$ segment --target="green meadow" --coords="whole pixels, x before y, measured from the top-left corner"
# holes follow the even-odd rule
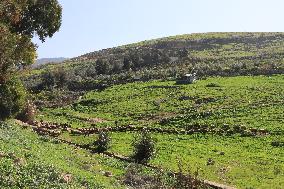
[[[157,154],[149,163],[168,170],[178,170],[178,160],[183,163],[184,168],[199,172],[199,176],[204,179],[242,188],[281,188],[284,184],[284,167],[283,128],[284,121],[283,117],[284,103],[284,75],[274,75],[272,76],[207,77],[193,84],[185,85],[178,85],[173,81],[164,81],[160,80],[145,82],[137,82],[112,86],[102,91],[91,91],[82,96],[79,100],[72,104],[61,108],[43,108],[36,118],[39,120],[69,124],[74,128],[99,128],[131,125],[135,127],[152,128],[151,134],[157,141]],[[133,131],[117,132],[110,132],[111,142],[110,152],[128,157],[133,151],[131,144],[137,132]],[[96,139],[96,135],[78,136],[64,132],[59,138],[81,144],[92,144]],[[123,171],[123,167],[115,167],[115,174],[120,175]],[[193,128],[197,132],[190,133]],[[106,158],[102,162],[111,161]],[[214,163],[208,164],[209,159]],[[99,121],[95,122],[88,118]],[[170,129],[171,133],[167,133]]]

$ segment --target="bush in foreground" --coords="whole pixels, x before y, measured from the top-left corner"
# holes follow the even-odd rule
[[[71,187],[64,179],[59,171],[57,171],[54,167],[46,165],[39,163],[32,163],[25,165],[17,165],[10,159],[5,158],[0,161],[1,165],[0,166],[0,172],[1,170],[0,179],[0,184],[1,188],[59,188],[67,188]]]
[[[123,183],[124,184],[133,188],[154,189],[200,189],[211,188],[205,185],[203,181],[198,179],[198,174],[196,171],[193,175],[189,172],[185,174],[179,162],[179,171],[176,173],[170,171],[160,170],[150,170],[146,168],[142,165],[136,164],[130,164],[127,168],[125,173],[122,179]]]
[[[97,147],[96,146],[96,150],[98,153],[102,153],[108,150],[109,148],[110,142],[110,138],[107,132],[100,132],[98,136],[98,138],[95,142],[95,144]]]
[[[198,178],[198,171],[194,172],[193,174],[189,171],[184,172],[182,163],[179,160],[178,165],[178,171],[174,176],[174,188],[179,189],[194,189],[203,188],[207,188],[204,183],[200,180]]]
[[[143,131],[143,132],[139,134],[135,137],[133,142],[132,144],[134,148],[134,152],[132,156],[133,160],[137,163],[148,163],[150,160],[155,154],[156,153],[155,148],[155,141],[147,131]]]
[[[26,103],[27,94],[26,90],[22,84],[20,80],[14,77],[8,81],[2,84],[0,84],[0,120],[5,120],[5,119],[13,117],[23,110],[24,107]]]

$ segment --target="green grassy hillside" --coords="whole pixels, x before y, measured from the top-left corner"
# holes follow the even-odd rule
[[[47,86],[65,87],[69,90],[74,91],[90,90],[100,88],[103,83],[108,85],[131,82],[138,79],[145,81],[153,79],[166,79],[170,77],[178,77],[193,70],[198,73],[198,77],[217,76],[258,75],[266,75],[284,73],[283,55],[284,45],[284,33],[207,33],[205,34],[198,34],[182,35],[141,42],[139,43],[92,52],[67,61],[59,65],[47,65],[27,73],[24,79],[27,87],[33,91],[40,91]],[[54,83],[46,82],[47,73],[53,74]]]
[[[12,121],[7,122],[9,123],[0,123],[0,184],[1,188],[75,188],[123,188],[116,179],[105,177],[103,172],[107,171],[111,171],[117,176],[121,175],[125,166],[123,162],[119,162],[114,159],[107,159],[101,155],[93,154],[83,150],[64,144],[57,140],[46,136],[40,136],[28,129],[23,129]]]
[[[264,76],[223,78],[219,77],[201,80],[191,85],[177,85],[172,81],[163,81],[139,82],[122,85],[117,85],[100,92],[94,91],[87,93],[82,99],[71,105],[59,108],[45,108],[37,118],[45,121],[66,123],[71,124],[72,128],[111,127],[126,125],[132,125],[137,128],[142,127],[148,128],[157,139],[158,155],[152,160],[151,164],[177,170],[177,158],[182,160],[194,170],[200,168],[200,177],[207,179],[243,188],[277,188],[284,185],[283,158],[284,149],[282,145],[284,141],[283,134],[283,117],[284,77],[281,75],[268,77]],[[130,156],[132,152],[131,142],[136,132],[131,131],[121,132],[111,131],[112,144],[110,151],[126,156]],[[60,137],[66,140],[71,140],[80,144],[92,144],[94,136],[75,136],[65,131]],[[209,158],[213,159],[215,163],[211,165],[206,165]]]
[[[199,169],[199,178],[242,188],[284,188],[284,138],[283,133],[284,113],[284,33],[208,33],[176,36],[147,41],[103,50],[86,54],[69,60],[61,64],[50,64],[23,72],[21,76],[33,99],[38,108],[35,127],[46,125],[45,132],[33,128],[40,134],[48,134],[53,136],[39,136],[28,129],[24,129],[11,121],[0,127],[0,162],[0,168],[6,174],[0,175],[0,184],[8,188],[12,186],[19,187],[29,184],[36,187],[48,188],[52,185],[56,188],[97,188],[127,188],[122,181],[129,164],[129,158],[133,152],[132,142],[140,131],[147,129],[157,141],[157,155],[150,161],[149,166],[159,167],[165,170],[178,171],[178,162],[194,171]],[[97,154],[95,150],[98,131],[109,132],[111,139],[110,149],[103,155]],[[198,82],[188,85],[177,85],[176,79],[192,71],[197,72]],[[71,182],[64,181],[64,175],[72,175]],[[110,176],[104,174],[110,172]]]

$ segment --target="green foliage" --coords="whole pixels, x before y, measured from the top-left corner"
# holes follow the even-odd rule
[[[101,175],[101,171],[111,170],[113,174],[118,176],[122,173],[123,167],[125,167],[124,163],[114,159],[112,160],[97,154],[91,154],[90,152],[72,147],[46,136],[44,137],[40,137],[30,129],[24,129],[20,126],[14,124],[12,120],[5,122],[0,122],[0,188],[63,188],[73,189],[82,188],[116,188],[121,189],[123,188],[115,178],[111,178]]]
[[[63,88],[65,84],[67,81],[67,74],[62,67],[60,67],[55,70],[54,71],[55,82],[57,86],[57,87],[62,88]]]
[[[21,77],[26,88],[32,93],[38,93],[42,91],[50,91],[51,89],[60,88],[63,92],[62,88],[63,89],[69,88],[72,89],[72,85],[77,84],[74,73],[66,72],[63,67],[58,67],[55,69],[48,69],[40,70],[40,74],[36,75],[32,75],[33,79],[28,79]]]
[[[137,188],[154,189],[168,189],[173,188],[167,183],[165,178],[162,178],[162,176],[165,176],[161,174],[161,172],[148,171],[146,168],[141,165],[137,164],[130,164],[127,168],[123,178],[123,182],[124,184],[133,188]]]
[[[207,189],[211,188],[207,186],[198,178],[198,174],[196,171],[193,175],[189,172],[183,172],[183,168],[180,168],[177,173],[175,173],[161,169],[153,170],[149,170],[141,165],[137,164],[130,164],[127,169],[123,178],[123,183],[133,188],[159,189],[174,189],[172,188],[179,189]]]
[[[133,68],[132,61],[129,59],[131,58],[125,57],[123,61],[123,67],[121,67],[125,70],[129,70],[132,66]]]
[[[110,72],[111,68],[109,62],[107,60],[99,59],[96,61],[96,67],[95,67],[97,74],[108,74]]]
[[[15,78],[12,78],[4,84],[0,84],[0,120],[4,120],[8,118],[12,117],[16,115],[22,111],[25,105],[26,101],[27,93],[24,87],[19,79]]]
[[[111,72],[115,74],[116,73],[120,73],[122,69],[123,65],[119,62],[114,62],[112,66],[112,68]]]
[[[0,50],[1,54],[0,55],[0,83],[3,83],[10,78],[11,73],[19,69],[19,67],[29,64],[33,63],[33,62],[35,58],[35,47],[29,39],[25,36],[20,36],[15,34],[10,31],[8,27],[4,25],[0,21],[0,45],[1,43]]]
[[[54,73],[49,70],[45,71],[42,75],[42,84],[44,87],[44,88],[49,90],[53,89],[53,86],[54,88],[56,82],[55,78]]]
[[[13,23],[12,26],[12,31],[16,31],[14,32],[31,37],[36,33],[43,42],[46,37],[52,37],[54,33],[58,31],[61,25],[62,9],[57,0],[29,0],[25,3],[20,4],[21,8],[20,18],[19,22]]]
[[[0,178],[0,184],[1,188],[27,188],[25,187],[34,188],[67,188],[68,186],[64,181],[60,174],[54,167],[45,165],[40,163],[33,163],[26,165],[15,165],[12,160],[7,159],[3,159],[5,160],[0,160],[0,172],[1,170]]]
[[[195,71],[199,79],[205,78],[209,76],[233,76],[256,75],[271,75],[284,73],[283,49],[284,37],[283,33],[211,33],[209,34],[195,34],[159,39],[132,45],[107,49],[102,51],[92,52],[70,60],[64,63],[64,70],[69,74],[71,79],[67,84],[71,90],[91,90],[96,89],[96,86],[84,88],[86,83],[109,84],[107,85],[129,83],[137,80],[146,81],[157,79],[163,79],[161,80],[173,79]],[[48,65],[44,68],[55,70],[63,65]],[[30,75],[25,79],[28,83],[35,78]],[[42,73],[42,70],[34,70],[33,73],[38,74]]]
[[[72,105],[58,108],[44,108],[37,118],[53,122],[68,123],[74,128],[93,128],[90,124],[94,124],[89,118],[97,118],[105,121],[94,123],[96,128],[103,128],[107,127],[116,128],[116,123],[120,126],[132,125],[135,129],[127,131],[114,131],[110,133],[112,141],[108,152],[129,157],[133,155],[132,141],[136,139],[136,127],[140,132],[143,127],[149,130],[150,135],[157,140],[155,146],[159,150],[155,157],[151,159],[150,164],[166,169],[179,171],[176,161],[177,157],[191,166],[189,170],[196,170],[200,168],[199,174],[200,178],[242,188],[250,187],[257,188],[276,188],[283,185],[283,162],[284,153],[282,143],[284,130],[282,126],[284,78],[282,74],[271,76],[208,77],[190,85],[175,85],[175,81],[160,81],[138,82],[116,85],[109,87],[104,90],[96,90],[86,93],[81,99]],[[94,141],[94,136],[72,136],[66,133],[61,138],[84,145],[88,145]],[[259,130],[260,128],[269,131],[262,134],[253,134],[251,130]],[[214,159],[214,166],[207,166],[208,158]],[[216,87],[205,87],[213,83]],[[184,171],[189,167],[183,167]]]
[[[197,189],[208,188],[203,183],[198,177],[198,171],[197,171],[192,174],[188,170],[186,174],[185,171],[184,173],[183,166],[179,160],[178,165],[178,171],[174,176],[174,188],[177,189]]]
[[[59,67],[53,70],[48,69],[43,72],[41,76],[41,83],[36,90],[43,88],[47,90],[51,90],[55,88],[55,87],[60,88],[65,88],[63,87],[67,85],[66,84],[67,80],[70,79],[71,80],[72,78],[67,78],[67,74],[62,67]]]
[[[36,0],[14,1],[4,0],[0,2],[0,42],[1,46],[0,63],[0,83],[5,83],[11,73],[16,72],[21,67],[34,63],[36,56],[36,45],[31,40],[36,33],[43,42],[46,37],[51,37],[59,28],[61,24],[61,15],[62,11],[61,7],[56,0]]]
[[[111,132],[112,144],[108,152],[129,157],[133,156],[133,147],[131,141],[136,140],[135,133],[146,127],[157,140],[156,145],[160,152],[151,161],[152,165],[179,171],[175,163],[177,157],[191,164],[191,169],[200,168],[200,177],[206,179],[242,188],[276,188],[283,185],[283,142],[282,138],[284,131],[282,126],[283,108],[283,75],[272,75],[284,73],[283,60],[283,33],[212,33],[208,34],[197,34],[171,37],[87,54],[64,65],[64,71],[74,75],[68,85],[70,90],[87,92],[80,101],[64,107],[56,108],[56,104],[51,108],[44,108],[37,118],[53,122],[69,123],[73,128],[87,128],[95,123],[89,117],[96,117],[103,122],[95,122],[96,127],[120,128],[114,125],[132,125],[128,131],[123,130]],[[189,73],[193,68],[200,79],[192,85],[175,85],[174,78]],[[94,73],[95,61],[92,57],[97,57],[109,63],[110,71],[103,74]],[[88,145],[93,142],[93,137],[73,136],[66,133],[59,137],[84,145]],[[130,60],[122,70],[114,73],[115,64],[122,66],[126,58]],[[52,95],[42,92],[40,100],[47,99]],[[45,67],[55,71],[59,65],[50,65]],[[208,165],[208,160],[214,160],[214,166]],[[237,77],[207,77],[209,76],[239,76]],[[187,56],[181,51],[185,48],[188,52]],[[33,73],[41,74],[43,70],[37,70]],[[250,76],[263,74],[268,76]],[[133,82],[139,79],[145,82]],[[154,79],[162,79],[157,81],[148,81]],[[250,75],[245,77],[237,75]]]
[[[136,163],[148,163],[155,154],[156,152],[155,145],[155,141],[152,137],[147,131],[144,131],[137,135],[133,141],[133,144],[134,152],[132,156],[132,157]]]
[[[96,151],[99,153],[102,153],[108,150],[110,145],[110,138],[108,133],[103,131],[98,134],[98,138],[95,142],[96,147]]]

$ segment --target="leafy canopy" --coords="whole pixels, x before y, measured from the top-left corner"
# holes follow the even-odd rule
[[[1,0],[0,3],[0,74],[0,84],[6,82],[10,75],[21,68],[34,63],[36,56],[36,45],[31,40],[36,34],[43,43],[47,37],[52,37],[55,32],[58,31],[61,25],[62,9],[57,0]]]

